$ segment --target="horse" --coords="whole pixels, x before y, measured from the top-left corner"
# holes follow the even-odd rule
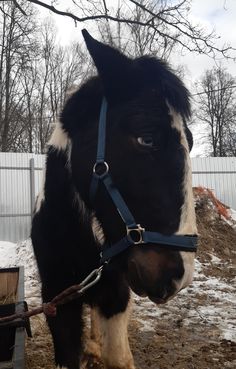
[[[83,347],[83,306],[88,305],[94,310],[92,327],[94,342],[92,355],[101,357],[106,369],[134,369],[135,365],[129,345],[127,329],[130,307],[131,291],[140,296],[146,296],[158,305],[165,303],[192,282],[196,244],[197,231],[191,179],[191,167],[189,153],[193,144],[192,135],[186,124],[190,116],[190,94],[183,83],[166,62],[152,56],[144,56],[132,59],[126,56],[118,50],[94,39],[87,31],[83,30],[83,37],[97,70],[97,75],[90,78],[68,98],[49,142],[42,190],[37,197],[31,232],[32,242],[42,284],[42,300],[47,302],[64,289],[81,281],[94,270],[101,272],[97,279],[81,297],[58,307],[56,317],[46,317],[54,343],[55,361],[58,368],[79,369]]]

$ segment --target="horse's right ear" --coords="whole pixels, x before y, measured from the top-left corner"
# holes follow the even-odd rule
[[[87,30],[83,29],[82,32],[87,47],[89,52],[92,57],[98,72],[103,84],[104,89],[104,93],[108,101],[118,101],[124,98],[124,99],[132,95],[134,90],[137,83],[137,74],[134,67],[132,59],[127,57],[117,50],[96,40],[89,34]]]

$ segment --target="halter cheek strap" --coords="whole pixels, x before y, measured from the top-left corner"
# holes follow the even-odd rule
[[[175,235],[167,236],[160,233],[147,231],[136,222],[120,193],[113,182],[109,170],[109,166],[105,159],[106,135],[106,125],[107,103],[106,99],[103,98],[100,114],[99,122],[98,135],[97,157],[96,162],[93,168],[93,175],[90,190],[90,198],[93,203],[97,191],[99,183],[103,183],[126,227],[126,235],[119,241],[112,245],[105,245],[105,247],[101,254],[101,264],[124,251],[132,245],[144,245],[148,243],[154,243],[159,245],[159,246],[171,248],[173,250],[195,252],[197,249],[197,235],[188,235],[184,236],[180,235]]]

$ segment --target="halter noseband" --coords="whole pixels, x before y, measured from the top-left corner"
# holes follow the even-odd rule
[[[197,235],[175,235],[167,236],[160,233],[147,231],[139,224],[137,224],[132,214],[126,204],[120,193],[113,183],[109,170],[109,166],[105,159],[106,135],[106,125],[107,103],[106,99],[103,97],[100,114],[99,122],[98,135],[97,158],[93,168],[93,175],[90,190],[90,197],[93,202],[95,197],[99,183],[103,183],[126,227],[126,235],[119,241],[112,245],[106,246],[101,253],[101,264],[125,250],[132,245],[137,245],[149,243],[154,243],[164,247],[167,246],[174,250],[183,251],[196,252],[197,248]]]

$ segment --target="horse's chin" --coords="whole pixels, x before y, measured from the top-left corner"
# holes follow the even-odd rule
[[[157,305],[164,304],[170,299],[166,299],[158,298],[154,296],[148,296],[149,299]]]
[[[177,292],[174,293],[163,299],[164,298],[161,298],[153,296],[148,295],[148,298],[157,305],[164,304],[168,302],[174,298],[177,294]]]
[[[130,284],[130,286],[133,292],[140,297],[145,298],[143,297],[147,297],[153,302],[157,305],[165,304],[166,303],[174,297],[175,295],[169,297],[165,299],[153,296],[148,295],[143,289],[132,286],[132,284]]]
[[[148,295],[141,286],[138,287],[132,284],[131,280],[130,283],[129,281],[130,287],[135,294],[142,298],[147,297],[153,302],[157,305],[166,303],[172,297],[170,297],[166,299],[161,298],[153,296]]]

